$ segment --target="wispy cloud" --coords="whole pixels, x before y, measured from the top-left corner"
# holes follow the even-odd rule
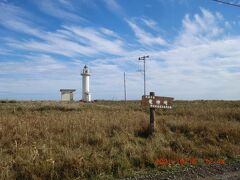
[[[120,55],[125,52],[122,40],[114,31],[108,29],[103,27],[98,29],[91,27],[72,26],[63,26],[53,32],[49,32],[38,26],[37,24],[31,23],[28,17],[32,17],[22,9],[17,7],[13,5],[1,4],[1,8],[5,10],[4,13],[0,13],[0,24],[6,28],[14,31],[26,34],[32,36],[28,39],[21,40],[17,39],[9,38],[6,41],[7,45],[11,46],[12,48],[28,50],[29,51],[48,53],[53,54],[51,53],[72,57],[79,55],[83,55],[90,56],[95,55],[101,53],[116,55]]]
[[[0,48],[0,55],[6,55],[12,53],[12,51],[7,49]]]
[[[62,0],[56,1],[42,0],[40,1],[36,1],[36,3],[40,9],[41,10],[46,14],[47,14],[54,17],[59,18],[62,20],[70,21],[79,22],[84,22],[88,21],[84,18],[80,16],[73,12],[77,10],[69,1]]]
[[[108,9],[115,14],[122,15],[123,15],[124,12],[123,11],[122,7],[118,4],[116,0],[103,0],[105,3]]]
[[[135,20],[126,20],[126,21],[133,31],[135,35],[136,36],[138,41],[143,44],[151,46],[152,45],[165,45],[168,43],[159,35],[157,35],[157,36],[145,31],[143,27],[138,26],[136,22],[133,21]],[[149,21],[148,22],[149,24]]]
[[[114,32],[109,30],[107,36],[105,31],[103,34],[100,30],[96,30],[92,28],[83,28],[79,26],[66,27],[66,26],[60,29],[56,31],[58,32],[50,33],[45,32],[40,36],[41,40],[25,40],[21,41],[17,40],[8,40],[7,44],[12,47],[21,49],[30,50],[37,52],[41,52],[58,54],[70,57],[73,57],[79,55],[91,56],[102,53],[116,55],[120,55],[125,52],[123,43],[117,36]],[[110,35],[109,32],[112,32]],[[113,38],[113,34],[115,35]],[[106,31],[106,27],[105,30]]]
[[[159,28],[156,21],[154,21],[154,20],[147,17],[141,17],[143,18],[139,18],[144,22],[145,25],[154,30],[158,30]]]
[[[213,14],[209,11],[205,9],[201,8],[201,15],[197,14],[194,15],[194,18],[191,19],[189,15],[187,14],[182,21],[183,25],[182,33],[181,31],[180,34],[177,39],[177,43],[179,43],[183,45],[191,45],[195,43],[206,43],[206,41],[219,37],[223,32],[225,27],[220,25],[222,24],[224,25],[223,17],[218,13]]]
[[[106,28],[100,28],[100,31],[104,34],[108,36],[110,36],[120,39],[120,36],[118,34],[111,30]]]
[[[15,74],[15,73],[19,75],[23,74],[27,74],[31,75],[41,73],[51,73],[51,71],[61,70],[62,69],[66,68],[65,64],[62,63],[58,61],[51,57],[52,56],[41,54],[43,55],[31,55],[25,56],[23,60],[19,61],[4,61],[0,62],[0,75],[7,74]]]
[[[120,54],[124,53],[123,45],[123,42],[119,39],[117,38],[116,40],[116,35],[113,31],[107,30],[105,27],[104,30],[104,34],[103,34],[99,31],[89,28],[73,27],[64,27],[68,30],[72,32],[80,38],[83,38],[87,40],[89,46],[99,52],[110,54],[122,55]],[[113,34],[115,35],[114,38],[110,38],[113,36]],[[106,36],[106,32],[108,32],[107,34]]]
[[[14,31],[21,32],[29,34],[36,36],[40,36],[41,33],[40,30],[39,30],[35,28],[31,28],[34,26],[29,17],[34,17],[33,15],[27,12],[21,8],[11,4],[1,3],[0,4],[0,10],[1,8],[0,15],[0,25],[4,26],[4,27]]]

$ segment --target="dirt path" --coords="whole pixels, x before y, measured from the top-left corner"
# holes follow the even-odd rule
[[[239,180],[240,178],[240,171],[235,171],[237,172],[233,172],[225,173],[221,175],[217,175],[212,177],[203,178],[201,179],[208,180]]]
[[[236,161],[238,162],[233,162],[229,164],[220,165],[216,164],[212,165],[200,166],[192,168],[179,170],[180,171],[162,172],[152,173],[148,175],[144,175],[132,177],[130,178],[125,178],[128,180],[133,180],[131,179],[137,180],[141,180],[145,179],[150,180],[162,180],[181,179],[186,180],[184,179],[191,180],[189,179],[214,180],[226,180],[224,179],[231,180],[240,180],[240,161]]]

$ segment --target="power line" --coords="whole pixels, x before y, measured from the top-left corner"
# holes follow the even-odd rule
[[[211,0],[217,2],[228,5],[238,7],[240,8],[240,4],[236,4],[224,1],[220,0]]]

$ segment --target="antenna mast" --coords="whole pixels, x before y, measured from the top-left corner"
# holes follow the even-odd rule
[[[146,67],[145,62],[146,58],[149,58],[149,56],[141,56],[143,57],[139,57],[138,60],[142,60],[144,64],[144,95],[146,95],[146,74],[145,65]]]

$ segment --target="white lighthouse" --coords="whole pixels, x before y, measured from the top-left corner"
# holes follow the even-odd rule
[[[87,66],[85,65],[81,74],[82,76],[82,100],[86,102],[91,102],[91,97],[89,85],[90,76],[90,72]]]

